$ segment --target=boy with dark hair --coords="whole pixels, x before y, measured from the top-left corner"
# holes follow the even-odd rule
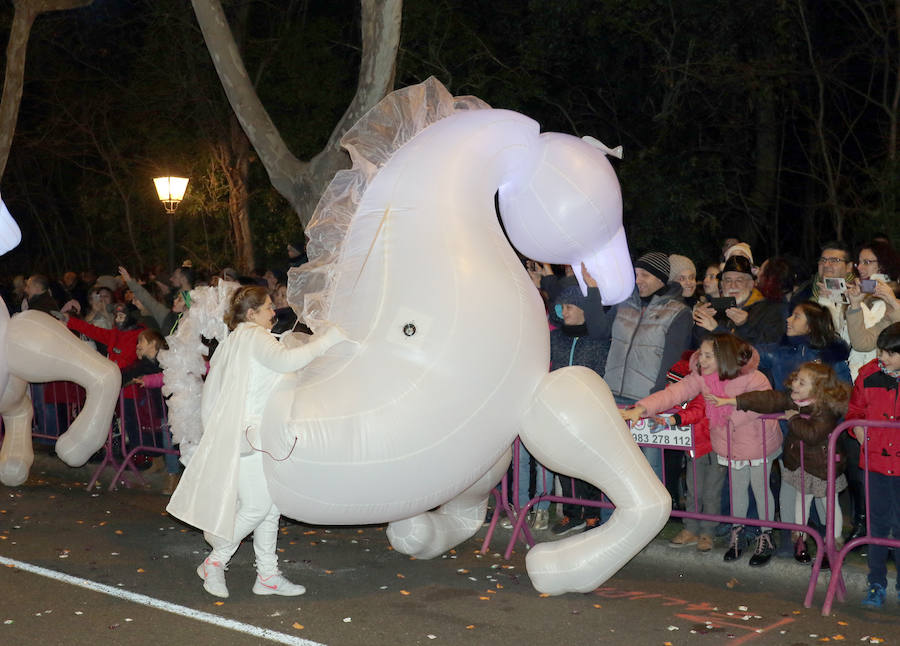
[[[865,450],[860,459],[860,465],[868,470],[868,485],[870,505],[870,535],[874,538],[889,538],[900,539],[900,453],[896,448],[900,435],[900,429],[870,426],[866,428],[854,426],[853,433]],[[900,416],[900,323],[894,323],[882,331],[877,340],[878,357],[864,365],[859,372],[852,392],[846,419],[885,420],[897,420]],[[879,608],[884,604],[887,582],[886,564],[889,548],[883,545],[869,544],[868,549],[868,593],[862,602],[864,606]],[[898,579],[895,587],[900,600],[900,567],[898,567]],[[895,564],[900,565],[900,554],[893,550]]]

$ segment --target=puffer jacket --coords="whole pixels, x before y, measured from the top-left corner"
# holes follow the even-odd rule
[[[841,339],[837,338],[823,348],[813,348],[807,335],[797,336],[785,336],[777,343],[760,344],[756,346],[760,356],[759,370],[767,376],[775,388],[789,387],[785,381],[795,369],[805,362],[818,362],[831,366],[840,380],[851,383],[849,368],[847,362],[850,352],[849,346]]]
[[[814,405],[798,407],[786,391],[760,391],[741,394],[737,398],[737,410],[749,410],[764,414],[774,414],[789,410],[795,410],[809,417],[805,419],[799,415],[794,416],[787,422],[789,430],[784,443],[782,458],[785,467],[793,471],[801,467],[800,455],[802,446],[804,471],[823,480],[827,478],[827,468],[828,438],[841,418],[827,407]],[[841,453],[836,465],[837,473],[843,473],[846,462]]]
[[[612,337],[604,374],[604,378],[614,394],[636,400],[666,385],[666,370],[678,360],[684,350],[689,347],[692,323],[691,312],[681,300],[681,286],[673,281],[652,297],[646,307],[642,304],[637,287],[628,299],[617,306],[615,318],[612,324]]]
[[[860,368],[851,396],[846,420],[854,419],[900,421],[900,402],[897,397],[900,390],[900,380],[883,373],[876,358]],[[868,430],[868,470],[890,476],[900,476],[900,428],[890,428],[870,426]],[[865,469],[865,457],[860,455],[860,467]]]
[[[747,411],[737,411],[730,407],[724,407],[731,410],[725,425],[715,425],[714,420],[720,416],[712,414],[713,405],[707,402],[706,411],[710,421],[710,438],[713,450],[719,455],[734,460],[752,460],[764,458],[776,452],[782,446],[783,437],[775,420],[760,420],[758,413]],[[706,382],[699,371],[698,360],[699,353],[695,352],[690,358],[691,373],[677,383],[671,384],[664,389],[640,400],[636,403],[645,408],[647,416],[655,415],[683,402],[688,401],[700,394],[711,394]],[[734,398],[743,393],[770,389],[769,381],[757,368],[760,357],[754,348],[750,361],[741,369],[741,373],[733,379],[722,381],[725,397]],[[729,457],[729,441],[731,452]]]

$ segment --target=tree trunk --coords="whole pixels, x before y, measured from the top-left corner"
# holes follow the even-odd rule
[[[17,117],[23,90],[26,53],[27,45],[33,23],[38,15],[45,12],[78,8],[91,4],[92,0],[14,0],[14,12],[6,54],[6,64],[3,91],[0,100],[0,178],[5,171],[17,122]]]
[[[320,195],[335,172],[348,166],[348,158],[338,145],[344,132],[393,88],[396,54],[399,46],[402,0],[362,0],[362,57],[356,95],[335,128],[324,149],[307,162],[297,159],[289,150],[259,99],[247,73],[219,0],[192,0],[192,4],[206,44],[229,101],[244,131],[263,164],[275,189],[290,202],[304,227],[308,224]]]
[[[233,115],[230,120],[231,132],[230,145],[233,162],[228,170],[228,180],[230,189],[229,200],[229,214],[235,245],[237,270],[246,275],[255,266],[254,247],[249,215],[249,177],[250,143],[236,119]]]

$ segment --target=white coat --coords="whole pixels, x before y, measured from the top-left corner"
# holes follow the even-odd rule
[[[200,442],[166,508],[170,514],[200,529],[229,540],[233,539],[235,515],[237,508],[237,486],[240,453],[251,450],[245,441],[245,429],[256,429],[268,395],[282,374],[298,370],[345,338],[339,328],[331,328],[305,345],[289,349],[277,341],[266,328],[252,322],[242,322],[230,333],[214,354],[203,390],[201,413],[203,432]]]

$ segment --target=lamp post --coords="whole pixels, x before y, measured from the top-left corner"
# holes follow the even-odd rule
[[[159,199],[163,204],[168,215],[168,272],[174,271],[174,214],[186,191],[189,179],[184,177],[158,177],[153,179]]]

